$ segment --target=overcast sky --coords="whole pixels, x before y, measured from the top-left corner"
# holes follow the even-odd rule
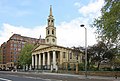
[[[77,46],[84,46],[85,32],[84,28],[81,28],[80,25],[83,24],[84,24],[87,29],[87,33],[88,45],[92,45],[96,43],[95,29],[89,26],[91,25],[94,19],[101,15],[100,10],[101,8],[104,4],[104,0],[0,0],[0,45],[4,42],[6,42],[13,33],[20,34],[23,36],[31,37],[35,38],[39,38],[40,34],[42,38],[45,38],[45,29],[47,25],[47,20],[49,13],[50,5],[52,5],[53,16],[54,16],[55,21],[55,25],[57,32],[57,44],[60,45],[68,47]]]

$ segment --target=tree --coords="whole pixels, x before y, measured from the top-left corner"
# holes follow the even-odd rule
[[[101,40],[108,41],[114,43],[118,42],[116,43],[119,44],[120,40],[119,42],[120,38],[120,0],[105,0],[105,4],[102,8],[101,11],[102,15],[98,18],[94,20],[93,25],[93,26],[97,28],[97,32],[96,33],[98,34],[98,38],[103,39]]]
[[[32,44],[25,44],[24,48],[22,49],[19,57],[19,63],[20,65],[24,65],[28,64],[28,67],[31,63],[32,61],[32,57],[31,54],[32,56],[32,51],[34,47]]]
[[[116,53],[116,49],[113,44],[105,43],[101,41],[99,42],[97,42],[99,43],[92,46],[88,49],[88,58],[90,59],[91,58],[92,65],[95,61],[97,64],[97,68],[99,71],[99,67],[102,62],[105,63],[111,63],[113,59],[114,58]]]

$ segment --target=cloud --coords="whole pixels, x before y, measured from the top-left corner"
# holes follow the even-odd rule
[[[93,17],[97,17],[101,15],[100,12],[101,9],[104,4],[104,0],[96,0],[94,1],[89,1],[91,2],[87,5],[85,5],[81,7],[78,9],[79,13],[80,13],[85,17],[89,17],[87,16]]]
[[[75,6],[79,8],[80,6],[81,8],[81,4],[79,2],[75,2],[74,5]]]
[[[23,36],[31,37],[35,38],[39,38],[40,35],[42,35],[42,37],[45,37],[45,33],[44,35],[45,30],[45,26],[41,26],[33,27],[33,29],[28,28],[21,26],[15,26],[10,24],[4,23],[2,27],[2,30],[0,30],[0,41],[1,39],[0,43],[1,45],[4,41],[5,43],[12,35],[12,34],[16,33],[17,34],[21,34]]]
[[[68,22],[64,22],[62,23],[58,26],[57,27],[58,44],[69,47],[76,46],[84,46],[85,44],[85,29],[80,27],[80,25],[82,21],[80,18],[76,18],[78,19],[75,19],[67,23]],[[88,35],[87,33],[88,42],[87,40],[88,44],[88,45],[92,45],[96,43],[96,41],[94,33],[95,29],[89,28],[91,27],[86,26],[87,30]]]
[[[80,28],[80,20],[78,19],[74,19],[76,20],[73,20],[69,22],[63,22],[59,25],[55,26],[58,28],[56,28],[57,32],[57,41],[58,43],[56,44],[63,46],[69,47],[76,46],[84,46],[84,37],[85,31],[84,33],[84,28]],[[32,29],[21,26],[16,26],[5,23],[4,22],[2,29],[2,31],[0,31],[0,44],[2,44],[2,43],[7,41],[13,33],[20,34],[23,36],[31,37],[35,38],[39,38],[40,34],[42,37],[43,38],[45,38],[46,30],[45,32],[46,26],[47,25],[41,26],[32,27],[34,28]],[[94,31],[91,31],[93,29],[90,29],[90,31],[88,29],[88,33],[89,37],[88,37],[90,40],[88,42],[89,45],[93,45],[95,42],[95,38],[92,32]]]

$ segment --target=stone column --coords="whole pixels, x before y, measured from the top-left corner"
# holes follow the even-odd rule
[[[47,68],[50,69],[50,54],[51,53],[47,52]]]
[[[60,63],[59,67],[62,68],[63,68],[63,53],[64,52],[60,51]]]
[[[56,69],[56,54],[54,50],[53,53],[53,69]]]
[[[32,55],[32,68],[36,67],[33,65],[35,65],[34,62],[34,55]]]
[[[38,62],[37,57],[37,53],[35,56],[35,69],[37,69],[37,63],[38,65],[37,60]]]
[[[45,66],[45,53],[43,53],[43,66]]]
[[[41,54],[39,54],[39,69],[41,69]]]
[[[62,65],[63,61],[63,53],[64,52],[60,51],[60,65]]]
[[[78,74],[79,73],[78,68],[78,61],[76,64],[76,74]]]

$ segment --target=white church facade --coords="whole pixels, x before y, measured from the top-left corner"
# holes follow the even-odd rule
[[[57,45],[56,29],[56,27],[54,25],[54,18],[52,14],[52,8],[50,5],[50,13],[47,20],[48,22],[48,26],[46,28],[46,33],[45,44],[39,44],[32,52],[32,68],[37,69],[41,69],[56,70],[67,68],[68,68],[68,65],[70,68],[74,68],[75,65],[79,63],[82,63],[82,54],[79,50],[75,50],[71,48],[61,46]]]

